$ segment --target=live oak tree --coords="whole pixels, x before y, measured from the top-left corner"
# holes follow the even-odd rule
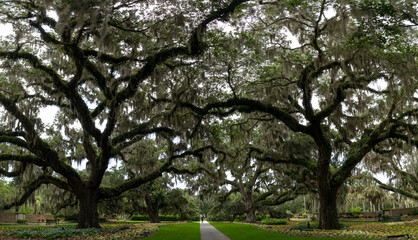
[[[257,125],[252,121],[245,120],[241,123],[240,119],[232,120],[225,119],[220,125],[212,124],[212,127],[216,130],[212,134],[217,143],[213,150],[215,154],[210,161],[205,161],[202,168],[206,184],[201,184],[207,187],[218,188],[227,185],[230,190],[226,193],[220,194],[220,199],[228,200],[230,194],[239,194],[246,217],[245,221],[251,223],[256,222],[256,211],[261,208],[280,205],[295,198],[300,194],[306,192],[308,182],[305,176],[300,176],[304,171],[293,166],[287,166],[283,164],[272,164],[268,162],[257,161],[252,156],[253,149],[252,144],[256,143],[260,144],[260,132],[264,130],[253,126]],[[221,203],[220,210],[225,205]],[[297,174],[300,179],[295,179]]]
[[[10,148],[1,152],[2,175],[13,177],[20,175],[28,167],[33,168],[34,177],[26,182],[20,199],[11,205],[21,205],[40,185],[49,184],[73,193],[79,201],[79,228],[99,227],[97,205],[99,200],[118,196],[128,190],[142,185],[160,176],[162,172],[175,170],[172,164],[178,159],[194,155],[203,150],[190,150],[177,148],[161,157],[154,170],[144,172],[116,186],[102,187],[101,182],[110,162],[116,159],[122,160],[130,154],[131,149],[141,148],[141,142],[147,135],[170,144],[176,136],[184,144],[188,126],[184,128],[179,116],[170,115],[170,106],[163,103],[155,103],[152,99],[181,91],[183,85],[172,78],[165,78],[179,66],[189,64],[206,50],[205,38],[207,29],[219,20],[224,20],[246,0],[216,1],[138,1],[134,0],[102,1],[95,0],[78,1],[25,0],[21,1],[0,1],[1,23],[13,27],[13,33],[3,38],[1,43],[0,104],[1,108],[0,143]],[[73,162],[86,162],[87,175],[83,175],[71,166]],[[57,110],[56,118],[51,115],[40,118],[40,110],[51,106]],[[54,119],[53,124],[49,125],[44,123],[45,118]]]
[[[365,158],[387,154],[390,150],[402,147],[398,142],[417,142],[416,124],[418,112],[417,98],[416,29],[417,24],[416,3],[408,1],[324,1],[262,1],[262,6],[253,6],[243,18],[232,21],[231,34],[218,35],[213,40],[213,50],[206,55],[209,63],[200,67],[200,78],[205,94],[187,101],[178,100],[177,105],[194,113],[198,120],[221,119],[227,116],[237,116],[271,123],[264,136],[270,146],[255,146],[253,157],[263,161],[302,166],[315,175],[320,200],[319,217],[320,228],[331,229],[340,229],[337,212],[337,192],[354,170]],[[280,149],[281,142],[299,143],[297,138],[310,138],[315,150],[301,157],[286,153],[286,149]],[[375,162],[379,164],[378,156]]]

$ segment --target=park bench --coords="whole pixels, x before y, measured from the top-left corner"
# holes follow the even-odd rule
[[[58,219],[46,219],[46,225],[50,225],[54,223],[57,225],[58,225],[59,221]]]
[[[395,235],[387,236],[387,240],[392,239],[396,239],[403,238],[410,239],[410,238],[409,234],[403,234],[399,235]]]

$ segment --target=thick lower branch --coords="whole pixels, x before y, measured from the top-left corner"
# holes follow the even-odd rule
[[[23,188],[25,190],[24,191],[23,195],[19,199],[12,203],[5,205],[2,209],[6,210],[11,208],[14,206],[19,206],[25,203],[27,199],[31,196],[34,191],[44,184],[52,184],[64,190],[65,190],[69,191],[70,189],[67,183],[64,181],[58,178],[50,176],[42,175],[33,181]]]

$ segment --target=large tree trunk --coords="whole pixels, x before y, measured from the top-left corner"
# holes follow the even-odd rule
[[[324,229],[340,229],[340,226],[338,218],[337,203],[337,194],[338,190],[341,185],[335,186],[330,185],[329,173],[330,174],[329,170],[331,161],[331,155],[332,151],[330,143],[324,135],[326,133],[318,132],[318,136],[315,140],[319,148],[319,155],[318,174],[317,178],[319,191],[319,228]]]
[[[322,229],[338,229],[340,228],[339,219],[338,221],[337,200],[337,193],[338,189],[334,189],[320,188],[319,193],[320,200],[319,221],[319,227]]]
[[[147,212],[151,223],[160,223],[159,216],[159,211],[158,207],[154,207],[152,201],[152,200],[148,193],[145,197],[145,199],[147,207]],[[156,205],[158,205],[157,203]]]
[[[246,210],[246,222],[248,223],[252,223],[256,222],[255,209],[251,207],[250,208]]]
[[[79,212],[78,223],[77,228],[102,228],[99,224],[98,217],[98,209],[97,211],[99,197],[98,199],[98,189],[84,189],[77,195],[79,202]]]

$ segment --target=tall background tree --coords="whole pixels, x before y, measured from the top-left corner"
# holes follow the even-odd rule
[[[13,33],[1,42],[0,102],[1,106],[0,142],[10,148],[0,153],[0,161],[5,163],[3,174],[13,176],[30,166],[33,176],[25,182],[25,191],[14,205],[19,205],[29,198],[35,190],[44,184],[50,184],[75,194],[79,203],[79,228],[99,227],[97,205],[99,200],[115,197],[130,189],[137,187],[158,177],[165,171],[174,170],[173,164],[175,160],[200,152],[177,147],[172,142],[175,136],[181,144],[186,142],[185,136],[190,125],[181,124],[180,116],[169,115],[170,106],[153,102],[153,98],[177,93],[184,86],[179,82],[162,80],[177,66],[188,63],[205,51],[205,34],[210,24],[226,19],[244,0],[208,2],[182,1],[131,1],[127,0],[113,1],[72,1],[27,0],[23,1],[0,1],[0,22],[13,27]],[[159,141],[172,146],[160,157],[155,169],[143,172],[116,186],[101,187],[103,177],[111,161],[124,158],[130,154],[129,149],[141,147],[141,140],[150,135]],[[58,110],[52,125],[46,125],[40,117],[40,109],[53,105]],[[81,175],[72,167],[72,163],[87,161],[87,175]]]

